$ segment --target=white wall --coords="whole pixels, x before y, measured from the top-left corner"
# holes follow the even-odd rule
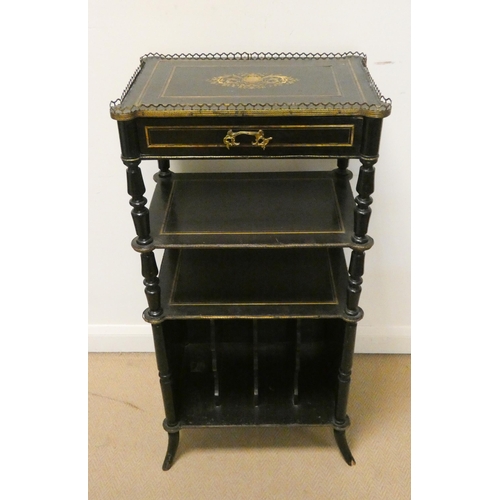
[[[376,186],[369,234],[375,239],[375,246],[367,254],[361,306],[366,314],[358,329],[357,352],[410,352],[410,0],[352,0],[345,2],[326,0],[257,2],[184,0],[89,0],[89,351],[152,351],[150,327],[140,318],[146,303],[143,290],[139,256],[129,245],[135,234],[130,215],[129,197],[126,191],[125,168],[121,162],[116,122],[109,117],[108,104],[119,96],[139,63],[139,57],[152,51],[167,54],[205,52],[336,52],[357,51],[367,53],[369,69],[382,94],[393,101],[393,113],[384,122],[379,162],[376,167]],[[156,163],[142,162],[150,200],[153,183],[150,178],[156,169]],[[309,160],[306,168],[325,167],[325,162]],[[204,168],[200,162],[189,162],[193,168]],[[268,164],[283,168],[283,161]],[[173,162],[173,169],[182,168],[178,162]]]

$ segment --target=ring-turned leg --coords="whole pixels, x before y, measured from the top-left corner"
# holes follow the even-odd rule
[[[163,329],[162,324],[153,324],[152,326],[156,357],[165,412],[166,418],[164,419],[163,426],[168,433],[169,438],[167,451],[163,466],[163,470],[168,470],[172,465],[179,442],[179,429],[175,411],[173,387],[172,379],[168,361],[165,335]]]
[[[129,202],[132,207],[132,217],[136,231],[137,237],[136,242],[139,247],[148,245],[152,242],[152,238],[150,234],[150,228],[149,211],[146,205],[148,200],[144,197],[146,191],[140,167],[139,168],[140,160],[132,160],[122,159],[123,163],[127,166],[127,189],[131,198]]]
[[[345,332],[342,356],[338,377],[338,385],[336,405],[335,410],[334,433],[336,441],[343,457],[348,465],[354,465],[355,461],[347,443],[345,432],[350,425],[350,421],[347,413],[347,406],[353,359],[357,323],[349,323],[345,324]]]

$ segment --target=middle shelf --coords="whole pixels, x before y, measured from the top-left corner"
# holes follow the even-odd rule
[[[165,250],[159,275],[160,279],[162,315],[158,317],[151,317],[145,312],[145,320],[151,323],[158,323],[166,319],[228,318],[341,318],[350,321],[358,321],[360,317],[348,317],[345,311],[348,280],[343,248],[316,247],[312,248],[269,248],[169,249]]]

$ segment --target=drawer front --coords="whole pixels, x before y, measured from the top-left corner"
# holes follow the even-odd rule
[[[193,119],[149,119],[138,120],[138,133],[142,157],[164,157],[168,158],[185,157],[271,157],[316,156],[356,156],[360,151],[363,118],[334,118],[317,120],[301,116],[302,120],[252,119],[246,118],[213,120]]]

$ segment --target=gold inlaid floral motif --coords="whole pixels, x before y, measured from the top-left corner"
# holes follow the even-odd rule
[[[227,87],[235,87],[243,89],[256,89],[270,87],[274,87],[283,85],[296,83],[299,80],[285,75],[253,73],[239,73],[237,74],[232,74],[215,77],[209,80],[211,84],[221,85]]]

